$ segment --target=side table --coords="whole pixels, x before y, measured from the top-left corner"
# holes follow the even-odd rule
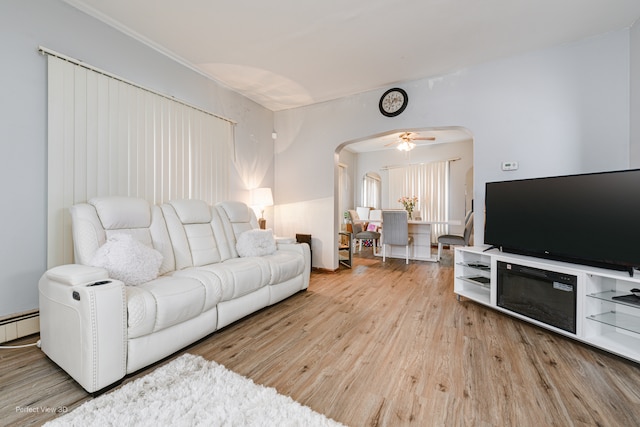
[[[352,233],[348,232],[339,232],[338,253],[339,259],[339,263],[349,268],[352,268],[352,250],[351,246],[352,242]]]

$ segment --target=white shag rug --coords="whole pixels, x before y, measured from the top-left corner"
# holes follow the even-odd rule
[[[276,389],[255,384],[252,380],[228,370],[223,366],[198,356],[186,354],[145,376],[85,403],[73,411],[47,423],[47,427],[62,426],[249,426],[321,426],[334,427],[343,425],[285,396],[277,393]]]

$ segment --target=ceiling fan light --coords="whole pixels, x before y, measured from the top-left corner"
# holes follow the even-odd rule
[[[416,144],[410,141],[404,140],[402,142],[398,144],[397,149],[401,151],[409,151],[415,148]]]

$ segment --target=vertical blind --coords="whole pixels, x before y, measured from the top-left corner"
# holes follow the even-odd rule
[[[416,209],[420,211],[423,221],[448,221],[449,217],[449,161],[443,161],[424,164],[419,164],[389,169],[389,198],[388,202],[389,207],[397,206],[401,209],[398,199],[403,196],[418,197]],[[436,243],[439,236],[448,233],[448,224],[433,224],[431,230],[432,243]]]
[[[154,204],[185,198],[197,198],[212,203],[226,199],[228,194],[228,180],[233,140],[233,123],[209,113],[79,63],[46,52],[48,56],[48,267],[73,262],[73,248],[68,207],[98,196],[129,196],[143,198]]]

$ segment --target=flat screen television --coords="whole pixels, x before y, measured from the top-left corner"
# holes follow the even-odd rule
[[[640,169],[606,172],[486,183],[485,204],[486,213],[484,235],[485,243],[507,252],[619,270],[625,270],[632,274],[634,268],[640,267]]]

